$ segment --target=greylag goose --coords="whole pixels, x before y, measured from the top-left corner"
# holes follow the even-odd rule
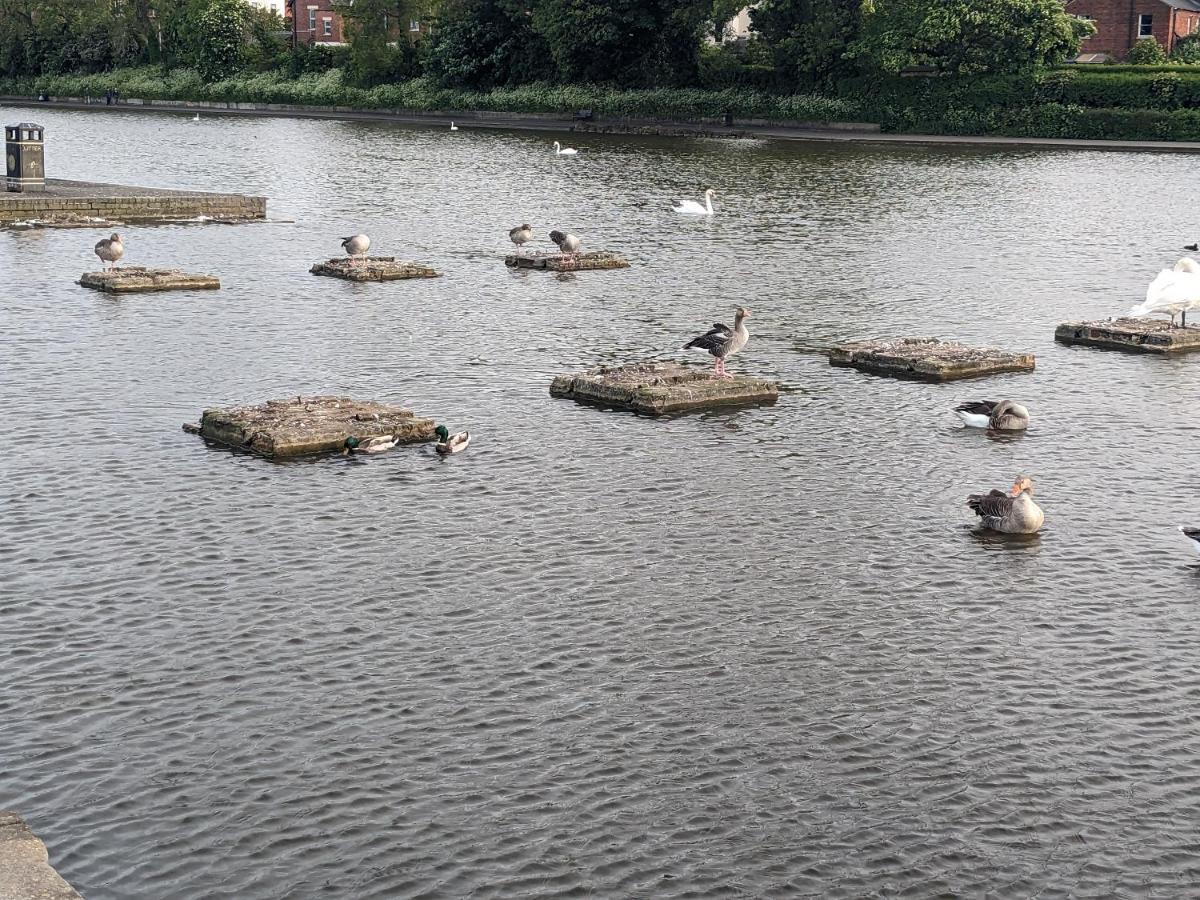
[[[462,431],[451,436],[446,426],[440,425],[434,430],[439,439],[435,447],[436,451],[442,455],[451,455],[467,449],[470,439],[469,431]]]
[[[364,234],[357,234],[342,239],[341,245],[353,262],[354,258],[364,259],[369,250],[371,243],[370,238]]]
[[[105,268],[115,268],[117,263],[124,255],[123,239],[120,234],[114,233],[108,238],[100,241],[94,245],[94,252],[105,265]]]
[[[709,331],[693,339],[684,345],[684,349],[698,348],[707,352],[716,358],[715,374],[720,377],[732,377],[725,370],[725,360],[740,352],[746,345],[749,339],[749,333],[744,321],[751,314],[748,309],[738,307],[735,313],[734,328],[722,323],[715,323]]]
[[[1020,431],[1028,428],[1030,418],[1028,410],[1023,406],[1009,400],[997,401],[977,401],[965,403],[957,407],[955,411],[964,424],[970,427],[985,428],[997,431]]]
[[[1145,301],[1131,309],[1128,315],[1138,317],[1156,314],[1168,314],[1174,327],[1176,315],[1182,314],[1182,327],[1186,327],[1186,311],[1200,307],[1200,264],[1190,258],[1181,258],[1171,270],[1162,270],[1148,287]]]
[[[1016,534],[1033,534],[1040,530],[1044,522],[1044,513],[1032,499],[1035,484],[1028,476],[1018,475],[1008,494],[994,489],[988,495],[976,494],[968,496],[967,505],[980,517],[985,528],[998,532]]]
[[[523,245],[533,239],[533,231],[531,225],[527,224],[524,224],[510,229],[509,234],[510,239],[516,246],[518,254],[520,255]]]
[[[1198,553],[1200,553],[1200,528],[1196,528],[1184,526],[1178,526],[1178,530],[1191,542]]]
[[[579,251],[581,247],[581,240],[575,235],[555,230],[550,232],[549,238],[558,246],[561,253],[568,255],[577,260]]]

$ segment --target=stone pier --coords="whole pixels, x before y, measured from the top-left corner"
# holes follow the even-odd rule
[[[20,815],[13,812],[0,811],[0,900],[82,900],[81,895],[50,866],[47,849],[42,841],[36,837]]]
[[[193,221],[236,222],[265,219],[267,198],[244,195],[158,189],[53,179],[46,179],[46,191],[34,193],[0,192],[0,226],[55,227],[104,227],[127,222],[170,222]]]

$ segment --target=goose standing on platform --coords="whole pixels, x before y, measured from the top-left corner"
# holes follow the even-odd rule
[[[531,225],[526,223],[510,229],[509,234],[510,239],[516,246],[518,254],[521,254],[523,245],[533,239],[533,231]]]
[[[970,427],[985,428],[996,431],[1022,431],[1028,428],[1030,418],[1028,410],[1023,406],[1009,400],[997,401],[979,401],[964,403],[954,410],[964,424]]]
[[[451,436],[446,426],[440,425],[434,430],[439,440],[434,449],[441,455],[451,455],[467,449],[470,439],[469,431],[462,431]]]
[[[719,377],[726,378],[733,377],[725,371],[725,360],[740,352],[748,342],[750,336],[744,320],[750,316],[750,310],[740,307],[736,309],[734,328],[721,323],[715,323],[709,331],[684,345],[684,349],[698,348],[706,351],[716,358],[715,374]]]
[[[556,155],[575,155],[579,152],[575,149],[569,147],[565,148],[561,147],[560,142],[556,141],[554,143],[554,151]]]
[[[1190,258],[1183,258],[1178,261],[1172,269],[1161,271],[1147,289],[1146,300],[1129,311],[1128,316],[1139,317],[1157,314],[1168,314],[1174,327],[1176,315],[1182,315],[1182,327],[1186,327],[1186,311],[1200,307],[1200,264]]]
[[[712,204],[712,200],[716,193],[711,189],[706,189],[704,194],[705,202],[703,205],[691,200],[681,200],[678,205],[672,207],[673,211],[680,214],[710,216],[714,215],[714,210]]]
[[[582,242],[578,237],[572,234],[555,230],[550,232],[549,237],[559,248],[560,252],[571,257],[577,261]]]
[[[123,239],[120,234],[114,233],[108,238],[100,241],[94,245],[94,252],[105,265],[106,269],[111,268],[115,269],[117,263],[124,255]]]
[[[1044,522],[1044,513],[1033,500],[1034,483],[1028,476],[1018,475],[1008,494],[995,489],[986,495],[977,494],[968,496],[967,505],[981,518],[984,528],[1002,533],[1019,534],[1033,534],[1040,530]]]
[[[365,257],[369,250],[371,243],[370,238],[364,234],[357,234],[350,237],[343,238],[341,245],[351,259],[352,266],[356,257],[361,261]]]

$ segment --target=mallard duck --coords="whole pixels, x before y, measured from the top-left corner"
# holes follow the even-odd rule
[[[733,328],[721,323],[715,323],[709,331],[693,339],[684,345],[684,349],[698,348],[706,351],[716,358],[715,374],[721,378],[733,377],[725,371],[725,360],[743,350],[749,339],[749,333],[744,323],[751,313],[748,309],[737,307],[735,314],[735,324]]]
[[[964,424],[970,427],[986,428],[997,431],[1020,431],[1028,428],[1030,418],[1028,410],[1023,406],[1009,400],[1000,401],[975,401],[962,404],[954,410]]]
[[[392,435],[382,435],[362,439],[352,436],[348,437],[344,443],[343,455],[348,455],[358,452],[372,454],[384,452],[393,448],[399,443],[399,437]]]
[[[105,265],[105,268],[115,268],[117,263],[124,255],[123,239],[120,234],[114,233],[108,238],[95,243],[94,252]]]
[[[981,519],[984,527],[997,532],[1017,534],[1033,534],[1040,530],[1044,522],[1044,513],[1033,500],[1034,483],[1028,476],[1018,475],[1008,494],[995,489],[986,495],[977,494],[969,496],[967,504]]]
[[[440,425],[434,430],[439,440],[435,447],[436,451],[443,456],[457,453],[467,449],[470,439],[469,431],[462,431],[451,436],[448,430],[445,426]]]

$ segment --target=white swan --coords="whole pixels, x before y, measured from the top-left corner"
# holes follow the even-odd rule
[[[716,195],[712,189],[707,189],[704,194],[705,200],[704,205],[691,200],[686,200],[680,201],[680,205],[671,207],[676,213],[688,215],[705,215],[710,216],[714,214],[712,203],[712,198]]]
[[[1182,258],[1169,270],[1162,270],[1147,289],[1146,300],[1129,311],[1128,315],[1138,317],[1156,314],[1168,314],[1174,326],[1176,315],[1182,314],[1182,325],[1186,328],[1186,311],[1200,307],[1200,264],[1190,258]]]
[[[452,131],[458,131],[459,129],[457,125],[456,125],[454,121],[450,122],[449,130]]]
[[[196,113],[193,118],[192,121],[197,122],[201,120],[200,114]]]
[[[556,155],[575,155],[578,151],[573,148],[562,148],[560,142],[556,141],[554,143],[554,150]]]

